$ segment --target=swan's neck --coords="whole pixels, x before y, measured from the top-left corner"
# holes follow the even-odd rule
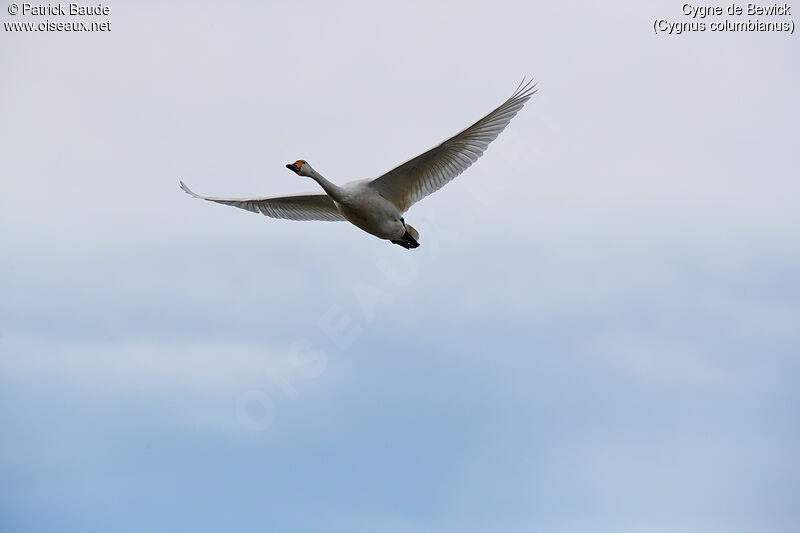
[[[343,192],[341,188],[335,184],[331,182],[325,178],[313,169],[310,169],[309,176],[317,182],[325,191],[329,196],[336,200],[340,200],[343,196]]]

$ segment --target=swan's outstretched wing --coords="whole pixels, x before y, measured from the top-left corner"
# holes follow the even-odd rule
[[[180,188],[190,196],[222,204],[236,207],[274,218],[307,221],[313,220],[322,221],[345,221],[344,217],[340,214],[331,198],[325,194],[316,194],[312,193],[268,198],[232,199],[202,196],[192,192],[181,180]]]
[[[509,99],[479,121],[437,146],[400,165],[387,173],[373,180],[369,184],[402,211],[406,211],[413,204],[442,187],[465,170],[481,156],[490,144],[503,130],[517,113],[536,91],[535,84],[523,81]]]

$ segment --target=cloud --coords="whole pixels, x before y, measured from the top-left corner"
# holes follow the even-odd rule
[[[274,409],[272,397],[277,399],[292,398],[311,379],[318,377],[325,369],[327,355],[299,341],[282,347],[259,344],[218,341],[173,341],[157,343],[139,340],[119,341],[80,341],[3,337],[0,341],[0,368],[11,394],[35,386],[44,397],[54,392],[79,391],[82,398],[90,398],[111,409],[134,404],[171,426],[224,432],[245,430],[265,414],[248,415],[247,409]],[[19,415],[24,414],[24,406],[19,406]]]

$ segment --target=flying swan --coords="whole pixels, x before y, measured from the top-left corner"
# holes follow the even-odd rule
[[[419,247],[419,234],[402,216],[413,204],[439,189],[464,171],[478,159],[536,91],[535,84],[523,81],[510,98],[483,118],[454,136],[375,179],[353,181],[340,186],[329,181],[317,172],[303,159],[285,166],[298,175],[313,178],[325,193],[309,193],[278,197],[233,199],[201,196],[193,192],[181,180],[180,188],[193,197],[236,207],[275,218],[294,220],[348,221],[366,232],[408,249]]]

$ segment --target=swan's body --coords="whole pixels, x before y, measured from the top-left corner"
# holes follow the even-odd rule
[[[346,184],[341,187],[343,194],[339,201],[334,200],[335,205],[344,218],[356,226],[369,233],[383,239],[401,239],[406,231],[402,218],[402,214],[398,208],[379,194],[375,194],[368,181],[359,181]]]
[[[363,230],[382,239],[389,240],[406,248],[417,248],[418,232],[404,221],[403,213],[415,203],[445,185],[475,162],[535,92],[535,86],[530,83],[520,85],[511,98],[476,123],[435,147],[375,179],[354,181],[340,186],[334,184],[319,174],[304,159],[285,166],[299,175],[310,177],[320,185],[325,192],[278,197],[243,199],[230,199],[200,196],[192,191],[181,181],[180,187],[191,196],[260,213],[270,217],[297,220],[348,221]]]

